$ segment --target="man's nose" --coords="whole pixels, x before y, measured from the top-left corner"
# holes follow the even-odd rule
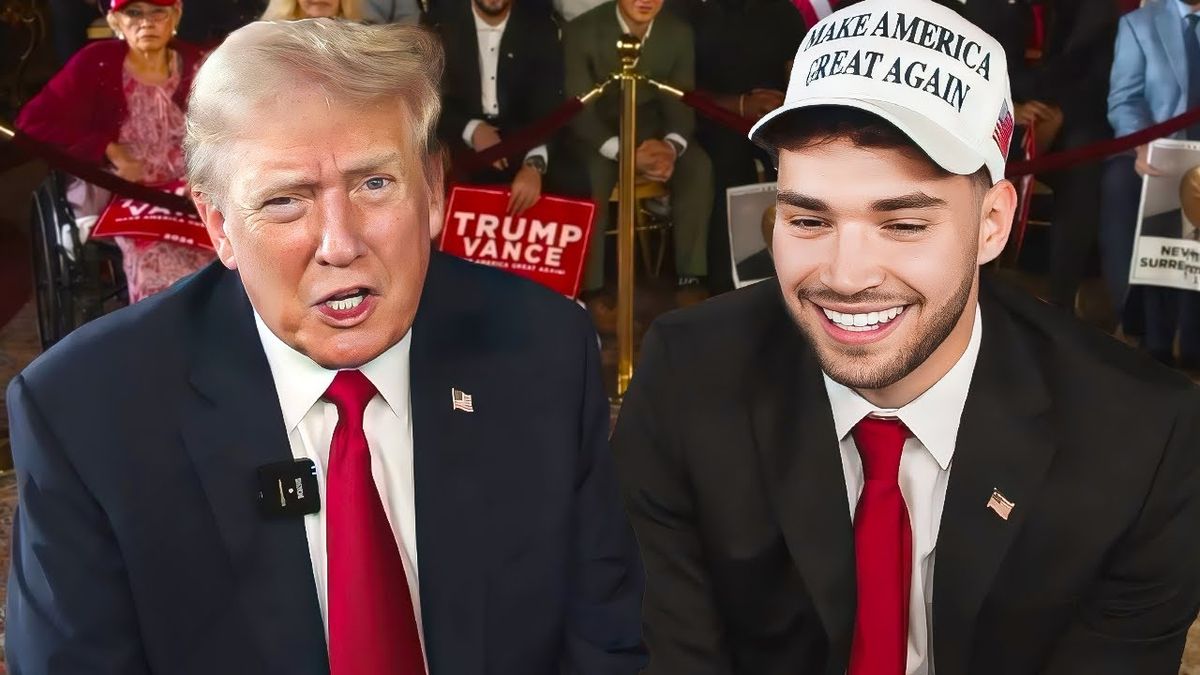
[[[853,296],[862,291],[882,285],[885,277],[884,269],[880,262],[881,251],[874,239],[875,227],[866,225],[851,225],[838,228],[835,234],[831,257],[821,271],[821,281],[827,288],[845,297]]]
[[[320,224],[320,241],[316,254],[318,263],[338,267],[346,267],[365,253],[366,247],[361,235],[362,229],[359,214],[345,192],[339,192],[322,197],[317,201],[318,216]]]

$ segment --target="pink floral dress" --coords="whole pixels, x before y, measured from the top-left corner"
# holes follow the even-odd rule
[[[151,85],[139,81],[126,69],[123,74],[123,85],[128,111],[128,115],[120,130],[118,142],[127,147],[132,155],[143,164],[143,183],[153,185],[181,179],[185,176],[185,165],[182,147],[184,132],[184,113],[171,99],[180,82],[181,59],[176,55],[175,66],[168,80],[161,85]],[[123,266],[127,281],[130,303],[136,302],[165,289],[182,277],[196,271],[211,262],[215,256],[210,252],[165,241],[125,237],[118,237],[116,241],[123,254]]]

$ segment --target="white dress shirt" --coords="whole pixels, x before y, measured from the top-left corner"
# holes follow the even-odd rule
[[[498,67],[500,56],[500,45],[511,11],[500,24],[493,26],[487,23],[479,16],[478,10],[472,3],[472,14],[476,31],[480,63],[479,68],[481,80],[481,107],[485,115],[495,117],[500,114],[497,86]],[[473,136],[476,129],[485,120],[473,119],[464,128],[462,137],[468,146],[474,149]],[[544,143],[528,151],[525,157],[539,156],[548,166],[548,149]]]
[[[599,150],[600,154],[608,159],[615,161],[619,158],[620,143],[619,136],[612,136],[604,142]],[[680,133],[672,132],[663,137],[665,141],[672,141],[679,146],[678,154],[683,154],[689,145],[687,141]],[[616,9],[616,17],[622,32],[626,34],[632,34],[631,29],[621,13],[618,5]],[[653,25],[653,20],[647,28],[646,33],[641,39],[642,45],[648,41],[652,33]]]
[[[912,533],[913,576],[911,583],[906,675],[933,675],[932,654],[932,599],[935,550],[962,411],[965,405],[979,351],[982,332],[981,315],[977,304],[969,344],[956,364],[936,383],[912,402],[896,410],[878,408],[851,389],[824,377],[837,432],[850,512],[853,519],[864,481],[862,463],[851,433],[857,422],[871,414],[899,418],[912,433],[903,448],[899,473],[900,488],[908,508]]]
[[[399,548],[408,582],[419,635],[424,646],[419,595],[413,460],[413,441],[410,396],[410,331],[402,340],[360,369],[380,392],[366,406],[363,424],[370,451],[372,475]],[[326,370],[276,337],[255,312],[255,320],[275,384],[292,453],[295,458],[312,460],[316,464],[318,486],[322,496],[326,494],[325,481],[333,432],[338,419],[336,405],[321,399],[338,371]],[[326,513],[323,507],[318,513],[303,516],[320,609],[328,639]]]

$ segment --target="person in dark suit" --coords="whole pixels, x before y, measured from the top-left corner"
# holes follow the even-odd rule
[[[1112,138],[1113,132],[1106,118],[1109,71],[1112,65],[1119,13],[1117,3],[1112,0],[1018,0],[1009,2],[992,0],[941,0],[997,39],[1006,50],[1017,124],[1033,126],[1040,154],[1085,146]],[[1097,240],[1100,202],[1096,197],[1101,185],[1102,165],[1093,162],[1037,177],[1054,189],[1051,237],[1050,301],[1073,312],[1077,291],[1084,277],[1088,258]],[[1027,58],[1026,50],[1036,29],[1034,7],[1041,11],[1043,30],[1041,53],[1035,61]]]
[[[612,439],[622,487],[648,574],[642,620],[651,662],[645,673],[704,675],[811,673],[863,675],[1176,674],[1187,633],[1200,604],[1200,391],[1185,379],[1061,312],[979,272],[1006,244],[1018,199],[1004,174],[1012,111],[1000,44],[949,11],[926,0],[867,0],[818,22],[797,57],[785,106],[758,123],[751,136],[779,156],[778,217],[773,252],[779,277],[662,317],[649,330]],[[960,110],[940,93],[853,73],[818,75],[837,50],[915,58],[971,88]],[[903,13],[918,37],[928,29],[964,45],[965,61],[880,33],[839,37],[843,19],[869,30]]]
[[[638,88],[636,165],[639,179],[667,183],[671,191],[670,200],[676,271],[679,277],[679,300],[684,303],[703,294],[699,281],[707,275],[707,224],[713,201],[713,172],[710,158],[694,139],[695,117],[691,109],[677,99],[647,84]],[[622,34],[632,34],[642,42],[637,71],[658,81],[685,91],[695,88],[693,33],[686,23],[674,15],[662,12],[662,0],[610,0],[573,19],[563,30],[567,94],[581,96],[620,69],[616,43]],[[599,205],[589,248],[582,287],[586,291],[598,291],[604,286],[604,246],[609,199],[617,182],[621,96],[612,86],[606,94],[590,104],[573,120],[572,128],[588,167],[594,201]],[[609,312],[604,298],[591,297],[600,317]]]
[[[438,130],[442,142],[458,152],[486,150],[512,134],[535,124],[563,103],[563,65],[557,30],[548,12],[541,12],[512,0],[460,0],[471,8],[466,11],[445,13],[436,26],[446,48],[446,69],[443,81],[443,113]],[[550,191],[583,197],[590,193],[582,168],[567,155],[558,140],[499,161],[492,167],[465,177],[472,183],[510,183],[512,194],[510,209],[514,214],[534,205],[543,191],[543,175]]]
[[[32,675],[187,673],[402,674],[635,674],[644,663],[638,621],[642,575],[631,531],[621,508],[606,439],[609,423],[595,337],[585,312],[561,296],[512,276],[431,252],[429,232],[442,213],[441,167],[430,141],[436,117],[440,46],[424,28],[313,21],[251,24],[230,36],[198,73],[189,111],[189,184],[220,261],[147,302],[99,319],[67,337],[13,380],[8,390],[12,445],[20,489],[8,598],[6,655],[11,672]],[[309,498],[319,492],[319,508],[288,516],[278,505]]]
[[[789,0],[668,0],[665,8],[676,13],[689,24],[695,34],[696,88],[713,97],[716,103],[729,112],[753,121],[782,104],[790,63],[807,29],[803,16]],[[726,204],[727,188],[760,182],[757,163],[766,170],[762,180],[774,181],[774,169],[769,157],[741,134],[701,116],[697,121],[697,139],[712,160],[714,179],[714,203],[708,225],[708,286],[713,293],[725,292],[735,287],[728,263],[730,235]],[[765,253],[755,261],[758,271],[771,262]],[[763,277],[741,274],[741,279]]]

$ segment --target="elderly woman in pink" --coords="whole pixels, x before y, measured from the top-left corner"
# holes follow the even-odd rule
[[[193,75],[200,65],[200,51],[172,39],[183,12],[179,0],[113,0],[107,19],[118,39],[90,44],[73,57],[36,97],[22,109],[16,124],[30,136],[58,146],[83,159],[106,165],[116,174],[133,182],[154,185],[182,179],[186,173],[181,143],[184,132],[184,110]],[[156,293],[212,261],[212,253],[164,241],[118,237],[131,303]],[[108,195],[77,181],[67,190],[78,221],[85,232],[106,204]]]

